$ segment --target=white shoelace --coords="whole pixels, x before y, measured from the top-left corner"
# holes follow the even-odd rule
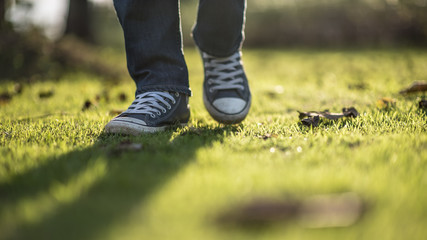
[[[241,84],[245,81],[237,76],[244,73],[243,69],[238,69],[236,68],[242,65],[240,52],[238,52],[227,58],[216,58],[209,55],[203,52],[203,57],[205,60],[206,76],[208,79],[208,84],[213,86],[209,88],[210,93],[216,90],[221,90],[240,89],[244,90],[244,86]]]
[[[156,114],[160,116],[162,112],[166,114],[167,109],[173,108],[167,100],[168,98],[174,105],[176,102],[174,98],[169,92],[148,92],[137,95],[136,98],[130,106],[124,113],[139,114],[150,114],[151,117],[154,118]]]

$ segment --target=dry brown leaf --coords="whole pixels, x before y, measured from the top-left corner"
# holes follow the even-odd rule
[[[120,93],[118,97],[119,101],[123,102],[127,100],[127,95],[124,93]]]
[[[109,102],[110,101],[109,92],[107,90],[103,90],[102,92],[95,95],[95,102],[98,103],[103,100],[106,102]]]
[[[268,133],[266,134],[258,137],[264,140],[266,140],[272,138],[277,138],[278,136],[279,135],[275,134]]]
[[[309,117],[301,120],[302,124],[306,126],[311,127],[309,126],[318,127],[319,125],[320,120],[319,116],[315,116],[313,117]]]
[[[0,104],[5,104],[9,103],[12,99],[13,96],[11,96],[13,95],[7,92],[4,92],[0,94]]]
[[[350,89],[363,90],[367,89],[367,84],[363,82],[359,83],[349,84],[348,87]]]
[[[384,97],[380,99],[376,102],[377,107],[381,109],[385,109],[390,108],[395,106],[396,102],[396,100],[392,98],[388,97]]]
[[[93,106],[95,105],[91,102],[93,101],[87,100],[86,100],[83,105],[82,110],[82,111],[86,111],[87,110]]]
[[[19,95],[22,93],[23,89],[23,87],[21,83],[15,83],[14,88],[12,92],[7,92],[0,93],[0,103],[1,105],[9,103],[12,100],[14,96]]]
[[[241,225],[254,224],[263,224],[281,221],[292,220],[296,218],[300,211],[301,206],[301,202],[292,200],[283,200],[261,199],[257,199],[243,206],[235,207],[220,215],[219,219],[218,219],[220,223],[237,224]]]
[[[298,111],[300,115],[299,116],[300,119],[302,119],[306,117],[314,117],[316,116],[329,119],[330,120],[336,120],[345,117],[356,117],[360,115],[354,107],[349,107],[351,108],[343,108],[342,113],[330,113],[328,110],[319,112],[315,111],[303,112]]]
[[[366,204],[356,193],[347,193],[324,195],[317,195],[298,200],[281,199],[258,199],[239,207],[234,207],[222,214],[218,219],[221,224],[254,225],[262,225],[280,222],[286,222],[293,221],[298,222],[301,226],[309,228],[343,227],[352,225],[360,218],[366,209]]]
[[[427,91],[427,81],[415,81],[412,85],[407,88],[400,91],[399,93],[402,94],[408,94],[420,92],[424,92]]]
[[[54,94],[54,90],[46,90],[48,91],[43,91],[39,92],[39,98],[43,99],[45,98],[49,98],[53,96]]]

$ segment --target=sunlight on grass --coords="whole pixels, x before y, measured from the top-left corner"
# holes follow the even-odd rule
[[[23,92],[0,107],[0,238],[5,239],[276,239],[424,239],[427,233],[424,227],[427,223],[427,168],[427,131],[426,113],[417,107],[422,95],[403,97],[397,93],[413,81],[427,78],[427,53],[423,50],[372,50],[350,51],[280,50],[270,49],[245,51],[243,56],[253,95],[253,106],[247,119],[240,125],[224,126],[213,121],[204,108],[202,98],[202,67],[198,53],[191,49],[186,51],[193,94],[190,101],[192,115],[188,127],[135,137],[103,134],[103,126],[120,110],[125,110],[133,99],[134,83],[129,79],[106,83],[98,77],[86,74],[71,74],[61,79],[23,84]],[[255,198],[302,199],[319,194],[343,193],[353,192],[365,200],[367,209],[360,221],[349,227],[338,228],[308,229],[294,221],[271,224],[264,228],[244,228],[220,225],[217,220],[220,213],[227,209],[236,208]],[[333,121],[323,120],[317,128],[309,128],[299,123],[297,111],[326,110],[339,113],[342,108],[354,106],[360,114],[358,118]],[[376,104],[377,100],[384,97],[395,98],[396,104],[389,108],[379,109]],[[123,141],[141,144],[141,150],[124,150],[117,147]],[[11,82],[1,82],[1,91],[11,91],[15,84]],[[40,97],[41,92],[54,91],[50,97]],[[92,104],[87,108],[83,107],[88,100]]]

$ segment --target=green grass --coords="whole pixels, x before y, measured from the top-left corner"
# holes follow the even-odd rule
[[[102,133],[103,126],[113,117],[108,113],[113,109],[126,109],[131,100],[135,86],[129,78],[113,85],[88,74],[67,75],[58,81],[48,80],[24,86],[23,93],[0,107],[0,239],[247,239],[427,239],[427,120],[425,112],[419,110],[417,104],[419,96],[404,98],[396,93],[415,80],[427,79],[427,50],[377,50],[347,51],[281,50],[245,50],[244,59],[253,95],[253,104],[250,114],[242,124],[234,126],[222,126],[213,121],[203,107],[201,90],[202,70],[197,51],[187,50],[186,55],[190,70],[190,82],[194,93],[190,101],[192,117],[190,127],[137,137],[106,135]],[[307,229],[294,222],[276,224],[266,228],[251,229],[218,225],[215,220],[220,213],[255,198],[277,198],[282,197],[303,198],[318,194],[350,192],[360,195],[370,206],[362,219],[352,226],[341,228]],[[337,111],[353,105],[361,114],[359,118],[328,122],[323,121],[319,127],[311,129],[299,124],[297,110],[325,110]],[[110,102],[102,98],[98,104],[86,111],[81,110],[84,102],[103,92],[109,92]],[[141,143],[144,148],[139,151],[119,151],[116,146],[124,140]],[[397,98],[396,106],[385,110],[376,108],[376,101],[383,97]],[[54,96],[40,100],[38,93],[53,89]],[[13,82],[1,82],[1,92],[13,89]],[[124,92],[128,97],[127,101],[120,101],[117,96]],[[116,56],[118,63],[124,65],[124,56]],[[263,139],[266,134],[273,134],[271,138]]]

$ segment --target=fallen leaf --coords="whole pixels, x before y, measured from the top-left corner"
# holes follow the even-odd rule
[[[89,100],[86,100],[83,105],[82,110],[82,111],[86,111],[87,110],[93,106],[95,105]]]
[[[235,206],[219,215],[218,222],[222,224],[247,225],[256,225],[261,226],[280,222],[283,223],[292,221],[297,222],[302,226],[308,228],[347,227],[357,222],[366,210],[366,204],[357,194],[350,192],[346,193],[323,195],[316,195],[302,199],[256,199],[248,203],[241,206]]]
[[[396,102],[396,100],[392,98],[388,97],[382,97],[384,98],[379,99],[376,104],[378,108],[383,109],[387,109],[395,106]]]
[[[367,84],[362,82],[363,83],[359,83],[349,84],[348,87],[350,89],[363,90],[367,89]]]
[[[279,95],[275,92],[271,91],[267,91],[266,94],[268,97],[272,99],[276,99],[278,96]]]
[[[242,206],[237,207],[233,207],[233,208],[220,215],[218,219],[220,223],[244,225],[262,224],[266,224],[280,221],[293,220],[296,218],[300,211],[301,206],[301,202],[292,200],[283,200],[261,199],[256,199],[249,203]]]
[[[264,140],[266,140],[272,138],[277,138],[278,136],[279,135],[275,134],[268,133],[266,134],[258,137]]]
[[[330,113],[328,110],[320,112],[313,111],[307,112],[302,112],[298,111],[300,115],[299,116],[300,119],[307,117],[314,117],[316,116],[329,119],[330,120],[336,120],[345,117],[356,117],[360,115],[354,107],[349,107],[351,108],[344,108],[342,109],[342,113]]]
[[[313,117],[309,117],[301,120],[302,124],[306,126],[311,127],[309,126],[318,127],[319,125],[320,120],[319,116],[315,116]]]
[[[54,91],[53,90],[49,90],[47,91],[43,91],[39,92],[39,98],[49,98],[53,96],[54,95]]]
[[[359,114],[357,110],[353,107],[349,107],[351,108],[343,108],[342,110],[345,117],[354,117],[354,118],[359,116]]]
[[[109,94],[107,90],[103,90],[103,91],[95,96],[95,100],[96,102],[100,102],[102,100],[106,100],[104,101],[109,102],[110,99]]]
[[[124,93],[120,93],[118,97],[121,102],[123,102],[127,100],[127,95]]]
[[[5,104],[9,103],[12,99],[13,96],[11,96],[13,95],[7,92],[4,92],[0,94],[0,104]]]
[[[420,92],[424,92],[427,91],[427,81],[415,81],[412,85],[407,88],[400,91],[399,93],[402,94],[408,94]]]

